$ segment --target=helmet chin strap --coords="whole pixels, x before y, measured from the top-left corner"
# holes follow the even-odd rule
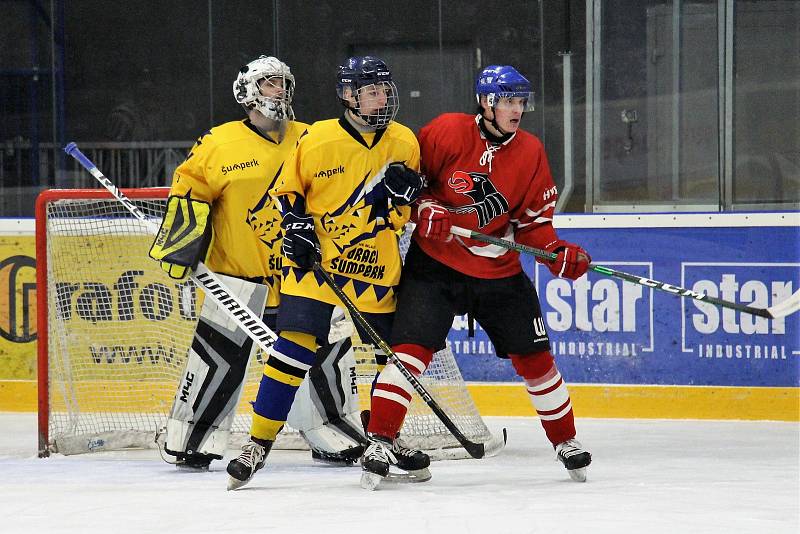
[[[376,131],[376,127],[372,126],[355,109],[348,106],[346,109],[346,113],[345,116],[350,124],[358,131],[362,133],[368,133]]]
[[[484,135],[492,141],[497,142],[504,142],[514,134],[505,132],[496,121],[496,115],[494,106],[491,106],[493,118],[489,120],[485,115],[485,110],[481,115],[483,126]],[[485,123],[491,124],[491,125],[496,131],[500,133],[500,137],[489,131]]]
[[[500,135],[505,135],[509,132],[506,132],[501,128],[499,124],[496,120],[496,115],[494,107],[492,109],[493,113],[493,117],[491,121],[492,126],[499,132],[502,134]]]

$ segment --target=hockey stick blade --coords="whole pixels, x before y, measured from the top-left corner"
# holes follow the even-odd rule
[[[784,301],[771,307],[767,308],[767,312],[769,312],[772,318],[780,318],[796,312],[800,309],[800,290],[798,290],[787,299]]]
[[[757,316],[774,319],[793,313],[800,308],[800,296],[797,292],[784,302],[769,308],[761,308],[729,301],[715,297],[689,289],[637,275],[615,270],[601,265],[590,264],[589,270],[604,275],[621,279],[625,281],[668,293],[680,297],[684,297]],[[532,255],[550,261],[556,260],[557,255],[546,251],[500,238],[487,235],[460,227],[454,226],[450,228],[452,234],[496,245],[511,250]]]
[[[260,317],[256,316],[219,278],[202,263],[199,263],[197,269],[189,276],[216,304],[226,311],[227,315],[264,351],[268,351],[277,338],[276,334],[264,324]],[[148,218],[146,214],[132,201],[81,152],[76,143],[72,142],[64,147],[64,151],[75,159],[88,171],[121,203],[126,207],[131,214],[143,223],[151,233],[156,234],[158,230],[158,224]]]
[[[493,435],[489,441],[484,443],[478,443],[472,442],[466,443],[462,443],[462,447],[468,452],[470,456],[477,459],[488,458],[495,456],[500,453],[507,443],[507,428],[502,428],[502,437],[498,437]]]
[[[348,310],[353,320],[360,325],[376,345],[380,348],[419,395],[425,403],[465,450],[474,458],[479,459],[484,457],[487,451],[483,443],[474,442],[467,438],[443,409],[439,405],[416,376],[412,374],[388,344],[381,337],[364,317],[352,301],[336,283],[329,273],[325,271],[319,263],[315,263],[313,269],[326,283]],[[504,439],[506,434],[504,429]]]

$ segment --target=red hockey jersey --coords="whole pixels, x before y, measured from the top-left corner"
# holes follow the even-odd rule
[[[421,151],[421,167],[428,180],[428,188],[423,196],[433,198],[449,210],[452,224],[494,236],[541,248],[558,239],[552,223],[557,194],[542,143],[537,137],[521,129],[502,144],[494,143],[484,137],[478,125],[479,116],[448,112],[438,117],[422,128],[418,135]],[[413,238],[428,255],[462,273],[479,278],[499,278],[511,276],[522,271],[518,253],[501,247],[457,236],[449,242],[427,239],[415,233]]]

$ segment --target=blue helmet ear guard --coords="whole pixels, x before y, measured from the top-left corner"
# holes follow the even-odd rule
[[[480,72],[476,81],[475,92],[477,101],[480,106],[482,94],[487,96],[487,102],[490,107],[495,107],[501,98],[513,98],[517,97],[525,99],[524,111],[532,111],[534,107],[532,87],[530,81],[517,71],[514,67],[507,65],[490,65]]]

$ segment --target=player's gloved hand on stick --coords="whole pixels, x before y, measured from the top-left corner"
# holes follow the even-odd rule
[[[546,252],[557,253],[557,258],[551,262],[547,260],[543,261],[554,276],[575,280],[586,274],[591,262],[591,257],[583,248],[578,245],[561,240],[557,240],[549,244],[545,248]]]
[[[314,222],[311,215],[297,215],[290,212],[284,216],[282,224],[283,233],[282,254],[302,269],[312,269],[314,264],[321,260],[321,252],[318,238],[314,230]]]
[[[419,195],[425,184],[423,176],[401,163],[391,163],[384,174],[383,184],[394,204],[400,206],[411,204]]]
[[[451,226],[450,214],[448,210],[438,203],[430,199],[420,199],[417,208],[417,227],[421,236],[426,238],[448,242],[454,237],[450,232]]]

